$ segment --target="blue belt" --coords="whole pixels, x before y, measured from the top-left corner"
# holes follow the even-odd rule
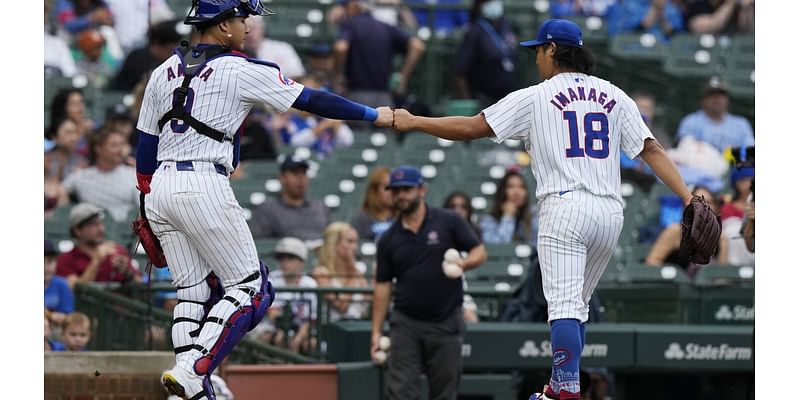
[[[176,170],[183,171],[194,171],[194,166],[192,161],[176,161],[175,166]],[[222,165],[214,163],[214,167],[217,173],[227,177],[228,173],[226,167]]]

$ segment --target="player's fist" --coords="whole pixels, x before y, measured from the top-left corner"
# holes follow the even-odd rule
[[[395,131],[400,132],[404,132],[412,130],[412,124],[414,115],[404,109],[395,109],[394,114],[394,126]]]
[[[376,109],[378,113],[378,118],[374,122],[375,125],[382,128],[387,128],[392,127],[393,122],[393,118],[394,118],[392,109],[385,106],[383,106]]]

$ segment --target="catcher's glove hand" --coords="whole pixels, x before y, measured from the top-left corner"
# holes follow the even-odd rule
[[[721,226],[720,217],[716,215],[709,205],[702,196],[694,196],[684,210],[681,225],[681,240],[680,245],[681,253],[693,263],[703,265],[709,263],[711,257],[716,253],[721,234]]]
[[[162,268],[167,266],[167,262],[165,257],[159,240],[152,230],[146,218],[141,216],[132,222],[132,231],[139,237],[140,242],[146,253],[150,262],[157,268]]]

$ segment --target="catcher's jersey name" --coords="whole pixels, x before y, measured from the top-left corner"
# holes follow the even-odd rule
[[[568,87],[566,91],[562,90],[555,94],[549,102],[561,111],[572,102],[577,101],[592,101],[600,104],[609,115],[617,103],[615,99],[609,99],[607,94],[605,92],[596,90],[595,88],[591,88],[587,91],[585,87],[582,86]]]
[[[184,76],[184,65],[179,63],[177,65],[168,67],[166,69],[166,73],[167,81],[171,81],[176,78]],[[208,79],[215,70],[207,65],[204,65],[195,75],[198,79],[202,79],[206,83]]]

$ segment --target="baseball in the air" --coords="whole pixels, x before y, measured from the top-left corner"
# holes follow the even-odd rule
[[[455,263],[461,259],[460,253],[456,249],[452,248],[450,248],[445,252],[444,257],[444,261],[450,263]]]
[[[379,340],[378,345],[379,349],[383,351],[389,351],[390,345],[391,347],[391,342],[390,338],[386,336],[382,336]]]
[[[463,270],[458,264],[452,263],[446,261],[442,263],[444,274],[449,278],[454,279],[459,278],[463,274]]]
[[[381,364],[385,363],[385,362],[387,358],[387,354],[384,350],[379,350],[375,352],[373,357],[375,362],[380,365]]]

